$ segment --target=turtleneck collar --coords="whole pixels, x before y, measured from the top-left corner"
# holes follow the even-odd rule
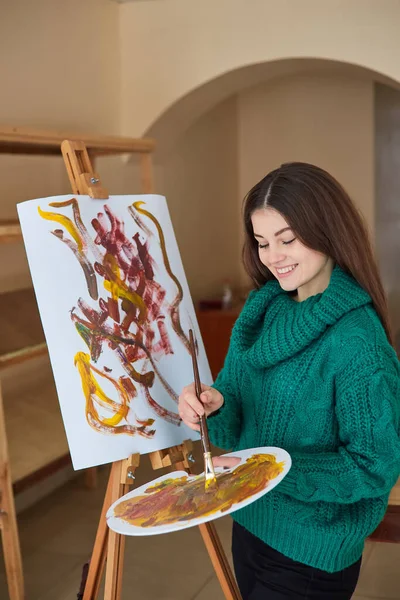
[[[232,341],[243,355],[243,360],[257,368],[266,368],[288,359],[302,350],[323,334],[328,327],[334,325],[339,319],[352,310],[371,303],[371,298],[360,286],[353,277],[347,274],[339,267],[335,266],[328,286],[324,292],[312,296],[301,302],[297,302],[286,292],[282,289],[276,280],[268,282],[260,289],[252,291],[236,323],[232,333]]]

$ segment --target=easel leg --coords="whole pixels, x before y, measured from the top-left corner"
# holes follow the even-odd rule
[[[85,473],[85,487],[89,489],[96,489],[97,487],[97,467],[92,467],[88,469],[87,469]]]
[[[122,536],[112,531],[109,532],[108,542],[105,589],[104,600],[118,600],[118,593],[120,593],[122,576],[121,561],[121,550]]]
[[[121,483],[122,471],[124,460],[113,464],[108,484],[99,525],[96,536],[93,553],[89,565],[89,569],[83,597],[83,600],[95,600],[97,599],[102,576],[107,557],[105,588],[104,600],[120,600],[122,591],[123,564],[125,547],[125,536],[122,536],[108,529],[106,522],[106,514],[108,509],[115,500],[129,491],[129,485]]]
[[[117,576],[115,596],[115,600],[120,600],[122,593],[123,570],[124,566],[124,561],[125,545],[126,537],[119,535],[119,552],[118,561]]]
[[[124,558],[126,537],[121,535],[119,537],[119,554],[118,559],[117,578],[116,585],[115,600],[120,600],[122,592],[122,582],[123,576]],[[122,486],[121,495],[122,496],[129,492],[129,485],[126,484]]]
[[[105,590],[104,600],[120,600],[122,592],[123,569],[125,546],[125,536],[109,531],[108,550]],[[128,485],[123,487],[125,488],[120,495],[123,495],[129,491]]]
[[[109,529],[108,538],[106,572],[104,600],[120,600],[122,587],[123,561],[125,545],[125,537]],[[121,485],[122,477],[122,467],[123,461],[113,464],[111,479],[111,504],[129,490],[127,485]]]
[[[24,600],[24,586],[21,556],[16,515],[9,464],[8,450],[5,426],[5,421],[1,391],[0,389],[0,504],[0,526],[9,594],[10,600]]]
[[[83,600],[96,600],[106,558],[107,558],[105,588],[104,600],[120,600],[122,588],[123,562],[125,546],[125,537],[118,534],[107,528],[106,519],[106,513],[113,502],[129,491],[129,486],[123,482],[128,481],[127,474],[132,474],[139,464],[139,455],[134,455],[129,459],[113,463],[93,552],[86,585]],[[226,600],[241,600],[241,596],[231,569],[213,523],[207,523],[199,526],[202,537]],[[170,462],[168,466],[189,471],[187,456],[190,446],[184,446],[184,460],[176,460],[178,453],[171,451],[171,455],[176,462]],[[163,452],[152,453],[159,456],[153,457],[153,468],[159,468],[168,465],[163,463],[166,457]]]
[[[210,522],[198,526],[208,553],[226,600],[241,600],[241,595],[235,579],[219,538],[216,531],[214,523]]]
[[[104,570],[106,555],[109,530],[106,523],[106,513],[111,504],[112,492],[113,471],[117,463],[114,463],[111,471],[105,496],[95,541],[92,555],[89,566],[89,570],[84,593],[83,600],[96,600],[98,593],[102,575]]]
[[[22,563],[19,544],[16,520],[5,508],[1,515],[1,525],[2,541],[4,552],[4,557],[7,579],[10,600],[24,600],[24,590],[22,570]],[[5,501],[3,504],[6,505]]]

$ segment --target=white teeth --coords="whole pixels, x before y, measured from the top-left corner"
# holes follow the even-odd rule
[[[292,266],[281,268],[277,268],[277,272],[280,274],[284,274],[289,272],[293,270],[298,265],[292,265]]]

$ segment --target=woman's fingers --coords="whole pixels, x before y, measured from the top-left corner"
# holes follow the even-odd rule
[[[198,414],[193,410],[191,409],[189,405],[184,405],[179,408],[179,414],[184,421],[188,421],[192,423],[198,423],[200,418]]]
[[[193,383],[183,389],[182,393],[179,398],[179,414],[184,423],[194,430],[199,431],[200,429],[199,424],[200,416],[206,415],[207,416],[219,408],[223,403],[223,398],[220,393],[209,386],[202,384],[202,392],[200,396],[200,401],[197,397],[194,383]]]
[[[184,423],[189,427],[195,431],[199,431],[199,416],[190,408],[186,405],[181,405],[180,403],[179,410],[179,415]]]
[[[201,403],[197,399],[195,395],[193,398],[193,395],[187,387],[185,389],[179,399],[179,414],[184,423],[192,429],[199,432],[199,415],[197,411],[200,410],[204,415],[204,409]]]
[[[200,426],[194,423],[189,422],[184,420],[185,424],[190,428],[195,431],[199,432],[200,430]]]
[[[194,413],[195,413],[199,416],[205,414],[205,410],[204,407],[203,402],[198,399],[191,385],[187,387],[184,391],[182,395],[182,400],[193,409]]]
[[[232,468],[236,466],[241,462],[241,458],[232,456],[229,457],[225,456],[220,456],[212,458],[214,467],[221,467]]]
[[[200,396],[200,399],[203,404],[203,406],[205,405],[206,407],[212,404],[213,399],[213,395],[210,389],[206,391],[203,391]]]

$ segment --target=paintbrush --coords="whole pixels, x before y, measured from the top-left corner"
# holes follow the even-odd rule
[[[205,485],[205,490],[208,491],[217,488],[217,481],[212,460],[206,415],[199,416],[200,422],[200,430],[204,461]],[[201,403],[200,396],[202,392],[197,360],[196,355],[196,347],[193,332],[190,328],[189,332],[190,344],[193,367],[196,396]]]

